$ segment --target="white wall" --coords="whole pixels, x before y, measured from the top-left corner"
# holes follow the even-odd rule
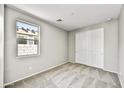
[[[112,20],[112,21],[104,23],[93,25],[82,28],[75,31],[69,32],[69,56],[70,60],[69,58],[70,61],[75,61],[75,51],[74,53],[75,49],[75,35],[76,31],[84,31],[92,29],[100,28],[104,28],[104,52],[105,57],[104,58],[104,69],[110,71],[114,72],[118,72],[118,68],[117,70],[118,64],[118,21],[116,20]]]
[[[124,86],[124,8],[123,6],[121,13],[119,17],[119,75],[123,88]]]
[[[4,77],[3,79],[4,75],[4,5],[0,5],[0,87],[3,87]]]
[[[14,10],[7,8],[5,8],[5,45],[5,83],[9,83],[16,80],[23,78],[30,75],[44,70],[50,67],[61,64],[65,62],[66,62],[67,56],[67,32],[60,29],[54,27],[42,21],[37,19],[38,18],[31,17],[22,13],[19,10],[18,12]],[[34,23],[40,25],[41,29],[40,44],[41,42],[40,50],[41,48],[40,55],[41,56],[28,57],[20,58],[16,58],[16,42],[15,21],[16,19],[20,19]],[[31,68],[33,69],[30,69]]]

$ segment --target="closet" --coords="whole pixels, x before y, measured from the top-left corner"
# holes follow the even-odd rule
[[[85,64],[86,65],[95,67],[99,68],[103,68],[104,66],[104,28],[99,28],[97,29],[90,30],[84,31],[77,31],[76,33],[75,40],[76,38],[75,42],[76,41],[75,49],[76,47],[75,51],[75,55],[76,59],[75,57],[77,63]]]

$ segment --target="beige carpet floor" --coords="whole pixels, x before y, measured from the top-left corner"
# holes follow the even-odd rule
[[[80,64],[76,63],[71,63],[69,62],[65,64],[57,67],[45,72],[39,74],[23,80],[10,85],[6,86],[6,88],[121,88],[121,87],[117,74],[106,71],[96,68]]]

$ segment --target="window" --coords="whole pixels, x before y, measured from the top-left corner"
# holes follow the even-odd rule
[[[26,22],[18,20],[16,22],[16,31],[17,45],[17,51],[18,49],[17,54],[17,56],[24,56],[35,55],[39,55],[39,44],[40,46],[39,42],[40,36],[39,38],[40,34],[39,36],[40,33],[39,32],[39,27],[40,26],[36,25]]]

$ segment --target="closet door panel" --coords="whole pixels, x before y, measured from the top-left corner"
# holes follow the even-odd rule
[[[104,46],[103,48],[104,44],[104,30],[102,27],[101,29],[97,29],[89,31],[79,32],[76,33],[76,52],[75,54],[76,58],[76,62],[92,66],[100,68],[103,68],[104,60]]]
[[[80,33],[76,34],[76,62],[82,63],[83,64],[88,63],[88,51],[87,53],[88,49],[88,41],[87,43],[88,39],[88,33],[84,32],[78,32]],[[82,53],[82,51],[83,51],[83,52]]]

